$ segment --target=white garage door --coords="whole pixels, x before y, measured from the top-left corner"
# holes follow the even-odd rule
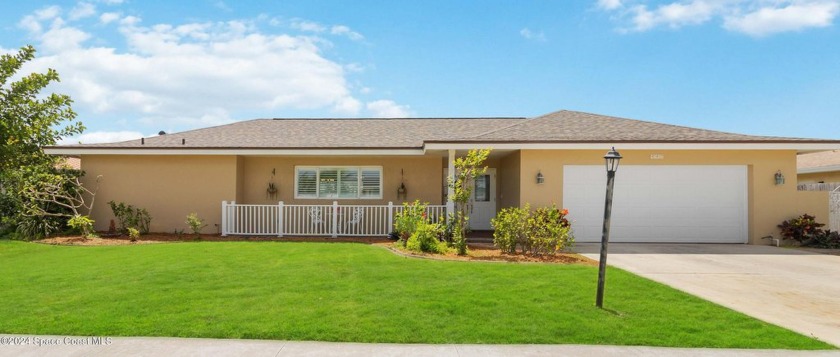
[[[610,242],[747,243],[747,170],[745,166],[642,166],[626,165],[619,167],[616,174],[610,237]],[[606,184],[606,171],[603,165],[582,166],[566,165],[564,171],[563,204],[569,209],[576,240],[580,242],[599,242],[601,238]]]

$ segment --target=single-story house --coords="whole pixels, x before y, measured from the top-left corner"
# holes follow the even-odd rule
[[[105,230],[113,217],[106,203],[112,199],[148,209],[153,218],[150,230],[165,232],[186,228],[185,215],[195,212],[223,234],[387,234],[395,210],[402,202],[418,200],[429,203],[437,214],[448,208],[446,174],[453,171],[453,161],[471,149],[491,148],[487,174],[475,181],[470,224],[476,230],[491,229],[490,220],[501,208],[530,204],[532,208],[554,204],[569,209],[577,241],[600,240],[606,178],[603,155],[613,146],[623,157],[616,175],[611,242],[718,242],[768,244],[761,237],[778,234],[776,224],[807,211],[823,221],[829,213],[827,192],[800,192],[796,190],[797,153],[840,149],[840,141],[743,135],[563,110],[531,118],[270,119],[260,119],[116,143],[55,146],[45,149],[48,154],[80,156],[88,186],[101,174],[100,186],[92,214],[98,230]],[[373,230],[358,230],[360,226],[377,228]],[[776,179],[780,176],[788,178],[785,184]]]
[[[797,158],[797,171],[798,181],[800,184],[823,183],[829,184],[834,183],[840,184],[840,150],[826,151],[800,154]]]

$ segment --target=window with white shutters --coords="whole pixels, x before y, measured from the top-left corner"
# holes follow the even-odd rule
[[[342,199],[382,199],[382,167],[296,167],[295,186],[295,198]]]

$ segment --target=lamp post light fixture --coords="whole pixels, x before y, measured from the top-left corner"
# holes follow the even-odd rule
[[[544,182],[544,175],[539,171],[536,177],[536,183],[539,184],[543,184]]]
[[[607,182],[605,204],[599,265],[598,281],[596,299],[596,305],[599,309],[603,307],[603,301],[607,255],[607,249],[609,238],[610,222],[615,172],[618,168],[619,162],[622,157],[613,147],[604,157],[607,171]]]

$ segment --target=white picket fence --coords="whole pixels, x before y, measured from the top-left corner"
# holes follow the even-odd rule
[[[832,231],[840,231],[840,187],[836,187],[833,191],[829,193],[829,217],[828,228]]]
[[[283,237],[284,235],[293,236],[387,236],[393,229],[393,221],[396,214],[405,208],[400,205],[394,205],[391,201],[386,205],[340,205],[335,201],[328,205],[288,205],[281,201],[276,205],[239,204],[232,202],[222,201],[222,235],[267,235]],[[446,205],[429,205],[426,209],[427,217],[434,221],[446,218]]]

